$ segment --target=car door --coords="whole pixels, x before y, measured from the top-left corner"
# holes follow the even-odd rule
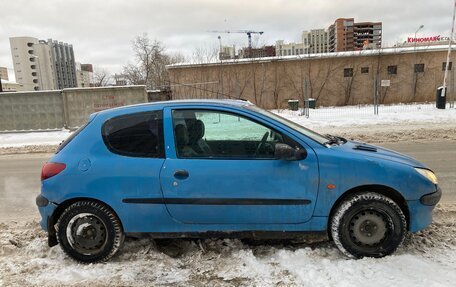
[[[165,109],[165,132],[167,157],[161,171],[160,178],[164,200],[171,217],[185,223],[208,224],[277,224],[305,222],[311,218],[318,191],[318,168],[316,156],[312,149],[294,140],[283,132],[266,124],[259,118],[252,118],[243,114],[224,109],[171,109]],[[308,155],[304,160],[296,161],[279,160],[274,158],[274,144],[286,141],[298,148],[307,148]],[[201,126],[195,129],[196,122]],[[197,147],[201,145],[206,148]]]

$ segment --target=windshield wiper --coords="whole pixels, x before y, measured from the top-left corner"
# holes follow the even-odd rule
[[[347,142],[347,140],[341,137],[334,136],[329,134],[326,134],[325,137],[329,140],[324,143],[326,145],[331,145],[336,144],[338,145],[343,144]]]

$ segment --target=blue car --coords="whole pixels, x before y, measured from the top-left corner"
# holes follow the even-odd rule
[[[42,168],[42,189],[36,201],[42,218],[40,224],[48,233],[49,246],[59,244],[67,255],[77,261],[86,263],[107,261],[120,249],[126,236],[143,232],[157,238],[188,237],[294,236],[312,232],[327,234],[344,254],[354,258],[386,256],[394,252],[402,243],[407,232],[415,232],[428,226],[432,221],[432,211],[442,195],[435,174],[423,164],[407,156],[382,148],[334,136],[319,134],[244,101],[224,100],[184,100],[153,103],[123,107],[102,111],[91,115],[88,122],[61,144],[53,157]]]

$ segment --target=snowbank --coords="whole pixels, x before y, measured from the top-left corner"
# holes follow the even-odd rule
[[[441,205],[437,210],[434,224],[424,231],[408,236],[404,244],[394,255],[379,259],[366,258],[359,260],[346,259],[331,242],[307,244],[297,241],[265,241],[255,242],[226,239],[193,240],[175,239],[171,240],[127,239],[121,253],[105,264],[81,265],[72,261],[65,256],[58,245],[48,249],[45,233],[40,230],[37,222],[19,223],[0,223],[0,286],[22,286],[26,285],[43,286],[58,286],[62,285],[81,286],[146,286],[311,286],[453,286],[456,281],[456,205]]]

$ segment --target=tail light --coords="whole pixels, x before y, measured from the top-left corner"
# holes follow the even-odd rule
[[[41,181],[45,180],[58,174],[66,168],[66,165],[62,163],[56,163],[48,162],[47,164],[46,162],[42,168],[41,177]]]

